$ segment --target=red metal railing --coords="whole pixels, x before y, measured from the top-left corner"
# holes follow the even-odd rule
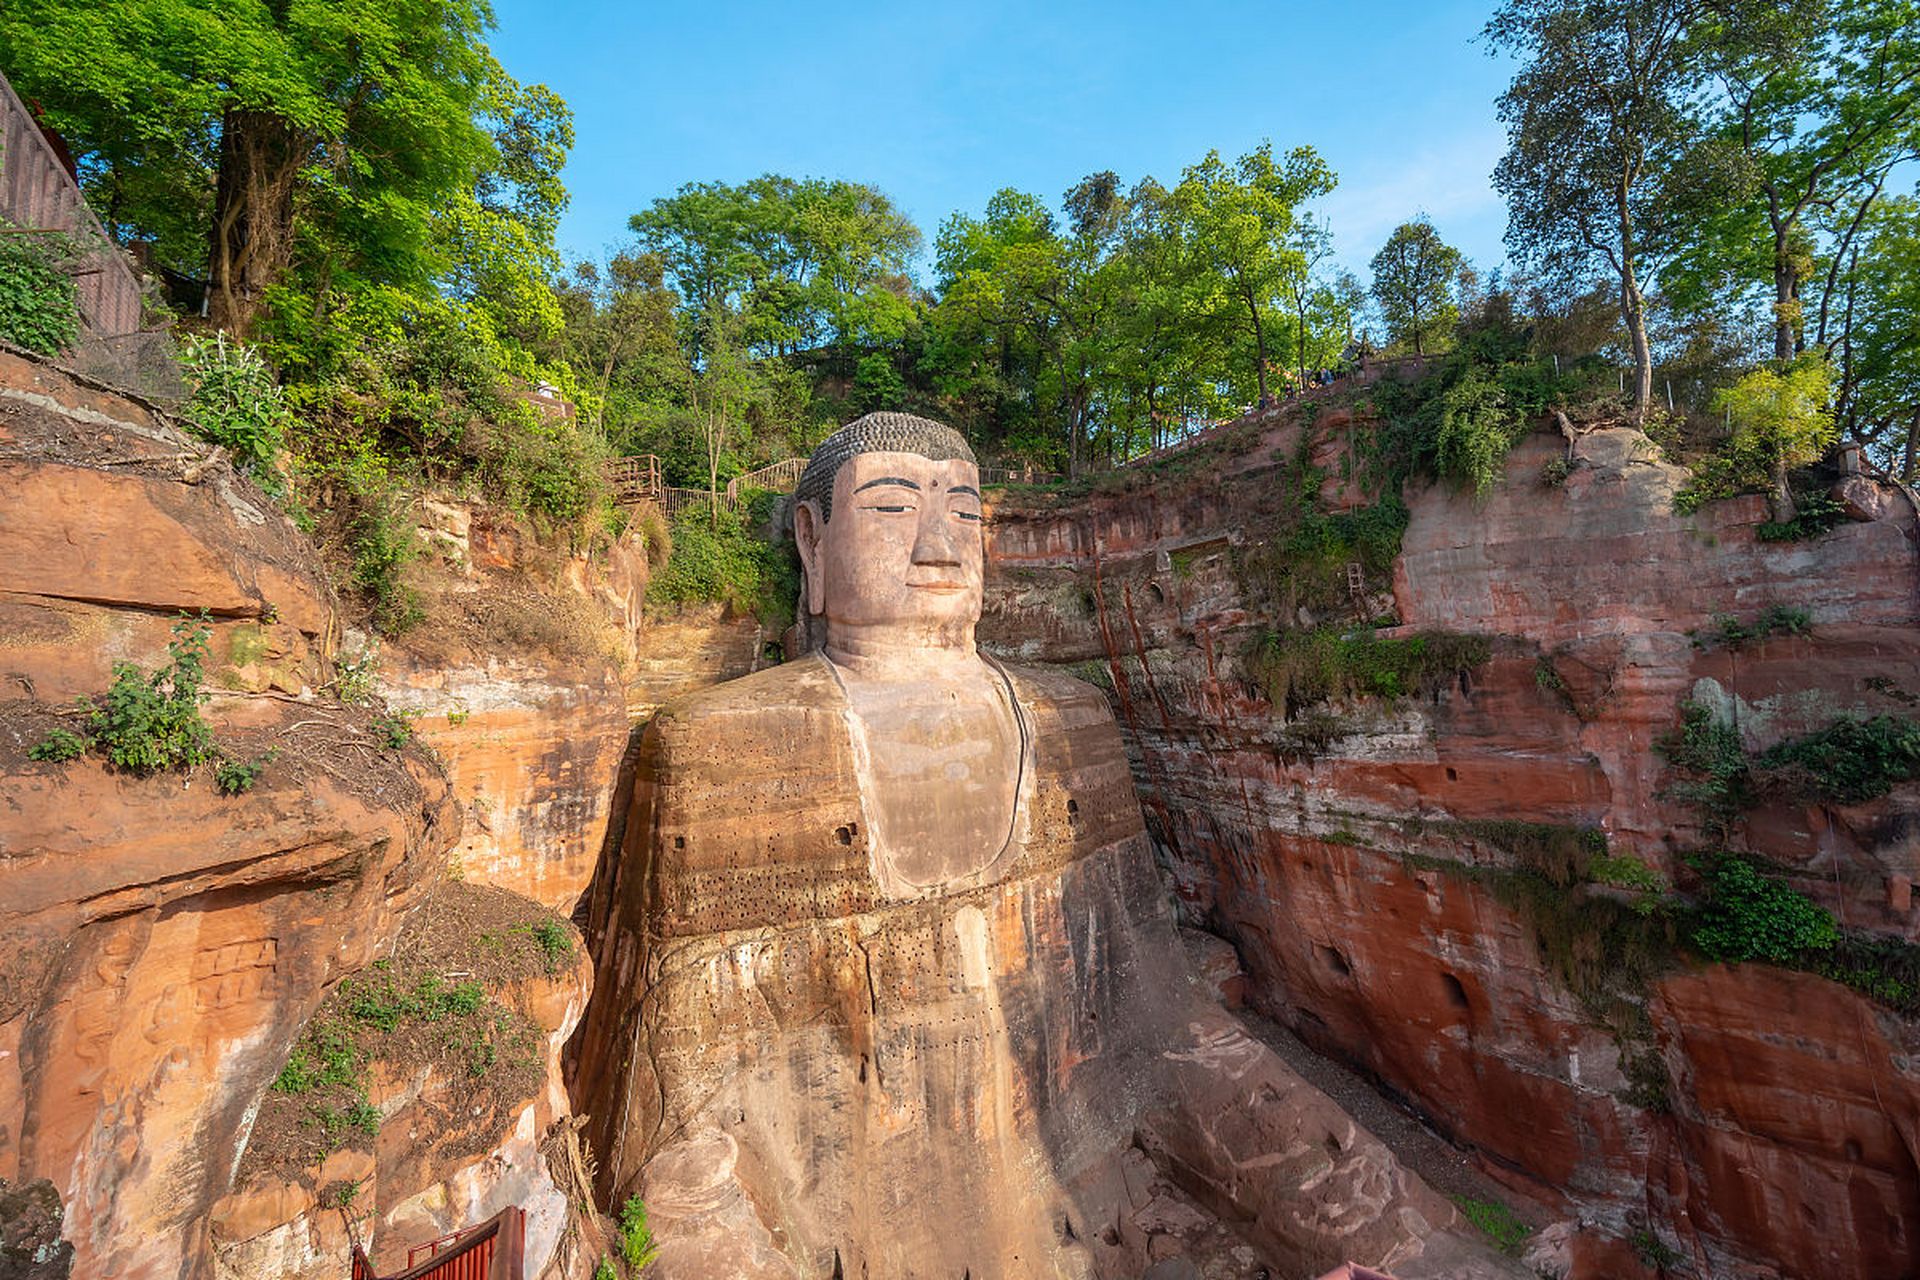
[[[409,1249],[407,1269],[395,1275],[380,1278],[359,1246],[354,1247],[352,1261],[352,1280],[524,1280],[525,1220],[523,1210],[510,1206],[480,1226],[459,1231]]]

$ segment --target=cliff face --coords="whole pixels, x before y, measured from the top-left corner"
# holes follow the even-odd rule
[[[331,678],[332,599],[308,545],[258,491],[191,445],[146,406],[89,388],[46,366],[0,353],[0,749],[0,1180],[52,1185],[79,1275],[204,1275],[210,1265],[209,1210],[229,1186],[260,1099],[328,985],[372,959],[437,872],[458,824],[439,771],[420,753],[380,750],[365,712],[296,698]],[[218,739],[241,756],[280,750],[245,795],[220,795],[207,768],[142,776],[107,768],[97,754],[57,763],[28,758],[54,728],[79,728],[70,700],[104,692],[116,659],[152,668],[163,661],[176,613],[209,613],[208,686],[219,691],[204,711]]]
[[[1338,477],[1353,429],[1345,410],[1330,409],[1310,429],[1280,416],[1231,428],[1126,490],[1067,500],[1005,496],[993,510],[986,644],[1008,656],[1063,664],[1106,685],[1120,715],[1153,836],[1190,915],[1234,941],[1250,974],[1249,1000],[1322,1049],[1362,1066],[1479,1153],[1487,1169],[1555,1210],[1581,1214],[1652,1261],[1670,1253],[1710,1274],[1858,1274],[1905,1268],[1920,1244],[1915,1026],[1833,982],[1756,965],[1698,967],[1661,948],[1658,923],[1634,924],[1627,889],[1578,881],[1547,897],[1514,892],[1547,849],[1584,863],[1602,832],[1605,852],[1690,889],[1687,853],[1716,843],[1654,742],[1678,725],[1683,698],[1730,718],[1752,751],[1852,714],[1904,713],[1920,686],[1915,508],[1899,490],[1850,479],[1855,518],[1809,542],[1762,543],[1763,500],[1743,497],[1676,517],[1670,500],[1683,475],[1628,428],[1526,440],[1483,503],[1436,487],[1407,494],[1410,518],[1390,578],[1354,564],[1349,611],[1398,622],[1381,640],[1479,636],[1477,656],[1397,697],[1304,698],[1267,680],[1257,652],[1264,632],[1325,620],[1325,605],[1271,589],[1255,572],[1274,512],[1292,500],[1285,460],[1306,457]],[[1849,926],[1912,939],[1915,787],[1854,806],[1768,802],[1742,817],[1738,837]],[[1726,614],[1751,631],[1772,606],[1806,611],[1811,627],[1727,640]],[[1323,511],[1357,507],[1362,495],[1330,478],[1317,495]],[[1563,484],[1542,481],[1544,463],[1571,460]],[[1636,1263],[1622,1247],[1598,1274]]]
[[[66,1239],[41,1273],[151,1277],[345,1275],[354,1237],[384,1270],[402,1269],[410,1249],[515,1204],[527,1212],[528,1261],[590,1271],[599,1246],[561,1188],[585,1181],[557,1057],[584,1008],[590,975],[565,920],[598,853],[628,732],[623,677],[636,658],[645,567],[631,542],[571,555],[485,508],[427,500],[418,567],[428,620],[401,644],[377,648],[345,627],[318,551],[265,496],[148,404],[92,386],[42,362],[0,352],[0,1209],[8,1238]],[[123,662],[149,673],[165,665],[183,613],[206,635],[204,720],[232,760],[264,762],[250,788],[224,795],[210,765],[143,774],[109,765],[98,748],[64,762],[30,758],[54,730],[85,730],[73,699],[100,697]],[[413,715],[409,736],[365,695],[384,691],[391,712]]]
[[[522,522],[472,502],[431,499],[422,502],[421,540],[425,548],[416,572],[425,618],[396,641],[379,646],[377,676],[389,704],[416,717],[413,728],[441,759],[463,812],[463,833],[451,856],[465,879],[514,890],[566,915],[589,881],[607,826],[615,776],[630,732],[623,676],[641,657],[641,604],[648,578],[645,557],[629,538],[577,552],[546,546]]]

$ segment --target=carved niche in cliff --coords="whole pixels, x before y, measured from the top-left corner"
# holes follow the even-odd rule
[[[669,704],[645,732],[624,847],[602,864],[589,903],[598,974],[573,1080],[609,1203],[644,1195],[668,1276],[1125,1276],[1173,1253],[1222,1249],[1285,1273],[1358,1260],[1411,1276],[1504,1274],[1503,1266],[1457,1236],[1453,1209],[1212,1001],[1190,973],[1150,853],[1122,742],[1103,696],[1077,680],[995,664],[974,648],[983,584],[982,500],[974,457],[957,432],[904,414],[873,414],[842,429],[815,451],[796,494],[795,528],[804,574],[802,619],[825,643],[805,657]]]

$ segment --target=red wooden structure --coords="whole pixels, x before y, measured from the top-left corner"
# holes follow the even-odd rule
[[[0,75],[0,217],[14,224],[5,234],[62,233],[83,241],[84,255],[75,276],[81,314],[89,330],[104,339],[122,337],[139,331],[141,314],[141,286],[127,259],[115,246],[80,195],[66,164],[6,80]]]
[[[406,1270],[380,1277],[359,1245],[354,1246],[352,1258],[352,1280],[525,1280],[525,1218],[523,1210],[510,1206],[479,1226],[452,1233],[409,1250]]]

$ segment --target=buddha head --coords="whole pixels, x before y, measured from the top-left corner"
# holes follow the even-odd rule
[[[828,651],[950,649],[970,653],[983,599],[983,520],[977,463],[964,438],[949,426],[903,413],[876,411],[836,431],[813,452],[795,492],[794,529],[804,573],[802,612],[824,620]]]

